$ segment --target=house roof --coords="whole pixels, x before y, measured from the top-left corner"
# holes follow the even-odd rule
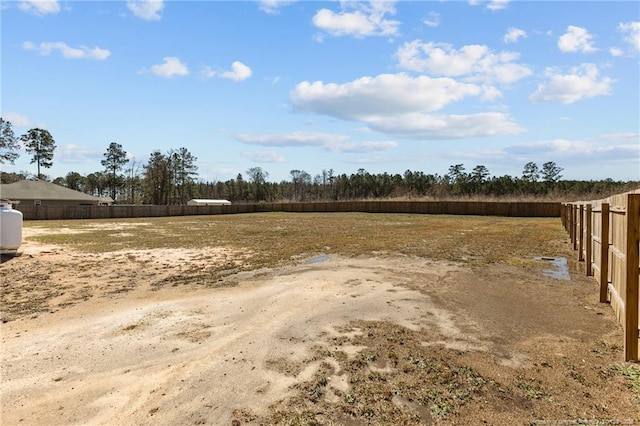
[[[110,197],[97,197],[74,190],[42,180],[24,180],[8,184],[0,184],[0,198],[12,200],[52,200],[75,201],[96,202],[100,201],[107,202],[114,202]]]

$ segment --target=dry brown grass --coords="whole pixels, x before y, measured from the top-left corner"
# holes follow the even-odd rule
[[[559,220],[554,218],[523,218],[389,214],[343,213],[256,213],[252,214],[158,218],[31,222],[24,223],[28,228],[64,229],[63,233],[40,235],[31,238],[45,244],[68,245],[82,252],[101,253],[125,249],[130,250],[226,247],[245,252],[248,257],[244,267],[250,269],[275,266],[297,258],[326,253],[352,256],[391,253],[397,253],[435,259],[453,260],[474,263],[516,263],[538,256],[549,255],[549,241],[564,241],[565,235]]]

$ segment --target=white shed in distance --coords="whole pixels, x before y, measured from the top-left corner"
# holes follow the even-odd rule
[[[203,206],[214,206],[231,205],[231,202],[227,200],[205,199],[192,199],[186,203],[188,204],[186,205]]]

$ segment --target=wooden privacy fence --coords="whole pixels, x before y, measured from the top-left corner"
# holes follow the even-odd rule
[[[477,202],[455,201],[363,201],[357,202],[345,201],[339,202],[278,203],[235,204],[220,206],[202,206],[172,205],[168,206],[148,205],[141,206],[136,205],[94,206],[87,205],[45,206],[16,205],[16,209],[22,212],[25,220],[94,219],[205,215],[230,214],[265,212],[352,212],[385,213],[440,214],[498,216],[525,217],[560,217],[561,204],[553,202]]]
[[[570,236],[573,247],[578,253],[578,260],[585,263],[586,274],[595,278],[599,285],[600,302],[610,303],[624,329],[624,353],[625,361],[640,361],[638,349],[640,336],[639,313],[640,309],[639,292],[640,262],[639,244],[640,240],[640,190],[628,193],[615,195],[605,199],[593,201],[566,203],[562,204],[561,218],[564,226]]]

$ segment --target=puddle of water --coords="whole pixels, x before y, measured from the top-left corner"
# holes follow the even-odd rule
[[[545,276],[561,280],[571,280],[570,276],[569,271],[567,260],[565,257],[551,258],[553,257],[536,257],[535,260],[541,260],[550,262],[553,266],[553,269],[543,269],[542,274]]]
[[[310,259],[309,259],[307,263],[311,264],[315,264],[325,262],[329,260],[331,256],[327,255],[318,255],[320,256],[315,256]]]

